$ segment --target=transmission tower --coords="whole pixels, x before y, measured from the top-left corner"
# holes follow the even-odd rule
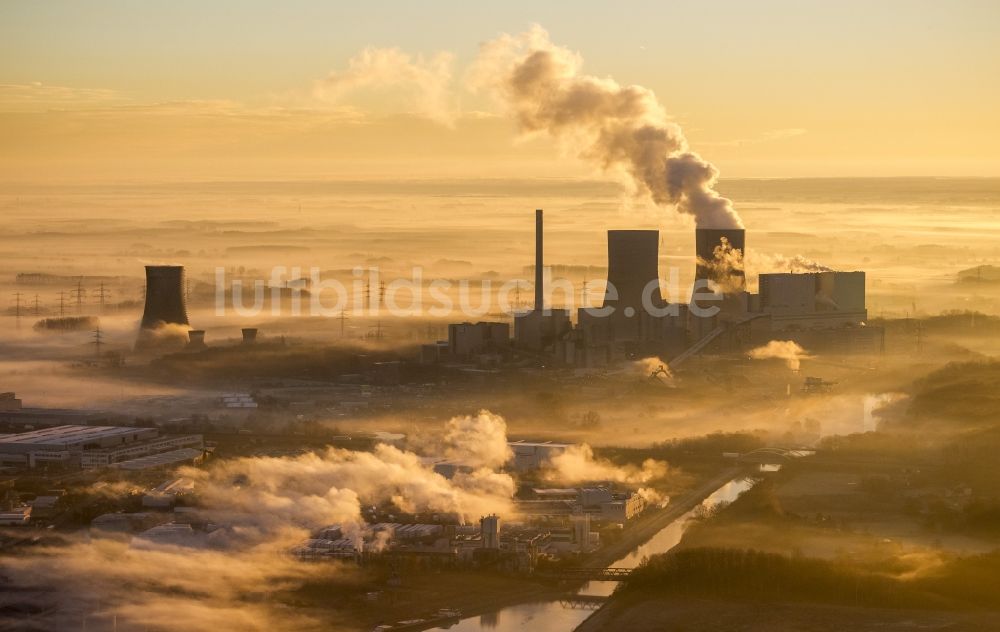
[[[340,335],[342,339],[345,335],[345,324],[347,319],[346,315],[345,310],[341,309],[338,319],[340,323]]]
[[[66,291],[59,291],[59,314],[61,317],[65,315],[65,307]]]
[[[20,319],[21,313],[20,314],[22,292],[14,292],[15,302],[15,315],[17,319]]]
[[[104,312],[106,300],[110,294],[106,289],[103,280],[100,284],[99,289],[94,292],[94,295],[98,297],[98,301],[100,306],[100,313],[103,314]]]
[[[77,311],[79,313],[83,311],[83,303],[85,292],[83,288],[83,276],[78,277],[78,282],[76,288],[71,291],[71,297],[75,298]]]
[[[93,343],[95,347],[95,356],[100,359],[100,352],[102,344],[104,339],[99,323],[93,333]]]
[[[40,313],[40,309],[39,294],[36,293],[34,296],[33,305],[33,316],[37,317]]]

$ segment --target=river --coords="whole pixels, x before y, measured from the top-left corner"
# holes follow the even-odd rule
[[[492,632],[518,632],[531,629],[549,632],[571,632],[591,614],[592,610],[569,607],[566,603],[558,601],[543,601],[511,606],[486,614],[466,618],[449,627],[435,628],[455,632],[487,631]],[[724,502],[731,502],[752,486],[753,480],[743,478],[730,481],[709,495],[700,505],[673,521],[627,555],[610,565],[614,567],[634,568],[643,558],[668,551],[678,544],[688,523],[702,507],[710,508]],[[589,582],[577,594],[596,596],[609,596],[616,586],[615,582]]]

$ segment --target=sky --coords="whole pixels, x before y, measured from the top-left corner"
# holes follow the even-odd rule
[[[600,174],[547,137],[524,138],[501,104],[469,89],[469,71],[482,44],[504,33],[519,34],[538,23],[554,42],[580,55],[587,74],[650,88],[696,152],[713,162],[725,177],[872,176],[1000,176],[1000,3],[900,1],[624,2],[320,2],[194,1],[18,2],[3,0],[0,11],[0,182],[51,182],[219,179],[534,177],[591,178]]]

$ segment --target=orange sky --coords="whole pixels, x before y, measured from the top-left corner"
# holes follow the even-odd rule
[[[351,8],[301,1],[275,6],[269,3],[110,3],[84,8],[69,2],[5,4],[0,31],[0,178],[8,182],[400,177],[601,177],[593,167],[564,154],[547,138],[523,140],[501,106],[470,90],[467,73],[483,41],[541,23],[556,43],[578,52],[588,73],[651,88],[698,152],[719,166],[724,177],[950,175],[999,176],[1000,168],[1000,5],[994,2],[844,2],[721,2],[705,8],[639,1],[614,11],[600,4],[540,8],[518,1],[490,11],[447,1],[420,6],[382,1]]]

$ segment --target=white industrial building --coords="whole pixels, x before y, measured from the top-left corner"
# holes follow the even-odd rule
[[[202,435],[161,436],[156,428],[147,428],[104,426],[82,426],[62,425],[14,434],[0,435],[0,465],[34,467],[43,464],[54,464],[87,468],[107,466],[139,457],[184,448],[203,449]]]

